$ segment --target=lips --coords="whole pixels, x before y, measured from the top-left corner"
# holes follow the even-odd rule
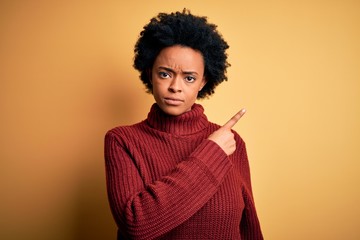
[[[171,98],[165,97],[164,100],[165,103],[169,105],[177,106],[183,103],[184,101],[185,100],[175,98]]]

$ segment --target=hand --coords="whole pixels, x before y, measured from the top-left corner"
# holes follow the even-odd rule
[[[231,132],[232,128],[240,119],[245,113],[246,111],[245,109],[241,109],[240,111],[233,116],[230,120],[217,130],[212,133],[207,139],[211,140],[220,146],[228,156],[232,154],[236,149],[236,142],[234,138],[234,134]]]

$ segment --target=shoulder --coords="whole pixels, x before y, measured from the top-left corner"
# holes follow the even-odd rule
[[[208,126],[209,130],[214,131],[220,128],[221,126],[220,125],[213,122],[209,122],[211,121],[207,122],[210,124]]]
[[[114,140],[118,142],[128,141],[128,139],[134,138],[142,132],[144,128],[144,121],[141,121],[141,122],[131,125],[118,126],[111,129],[106,132],[105,136],[105,140]]]
[[[234,130],[231,131],[234,133],[234,137],[238,145],[245,146],[245,142],[238,132]]]

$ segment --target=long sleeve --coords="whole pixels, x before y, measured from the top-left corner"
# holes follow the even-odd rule
[[[140,174],[144,171],[122,141],[115,134],[110,131],[105,138],[105,150],[106,172],[108,196],[112,212],[122,236],[129,239],[152,239],[162,235],[170,231],[188,219],[203,207],[206,202],[214,195],[232,165],[229,159],[219,146],[211,141],[205,139],[195,149],[191,154],[173,168],[168,174],[153,182],[149,183],[145,183],[143,174]],[[159,161],[159,159],[153,159],[153,161]],[[165,163],[168,159],[162,159]]]

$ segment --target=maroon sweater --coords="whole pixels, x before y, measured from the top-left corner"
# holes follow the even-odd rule
[[[209,122],[201,105],[194,104],[192,110],[179,116],[169,116],[162,112],[155,103],[151,109],[146,120],[131,126],[125,126],[114,128],[107,133],[105,139],[105,154],[107,185],[109,201],[112,212],[118,227],[118,239],[209,239],[213,240],[248,239],[254,240],[263,239],[253,200],[250,178],[249,166],[246,151],[245,144],[239,135],[235,133],[237,148],[235,152],[228,157],[222,149],[215,143],[206,138],[220,126]]]

